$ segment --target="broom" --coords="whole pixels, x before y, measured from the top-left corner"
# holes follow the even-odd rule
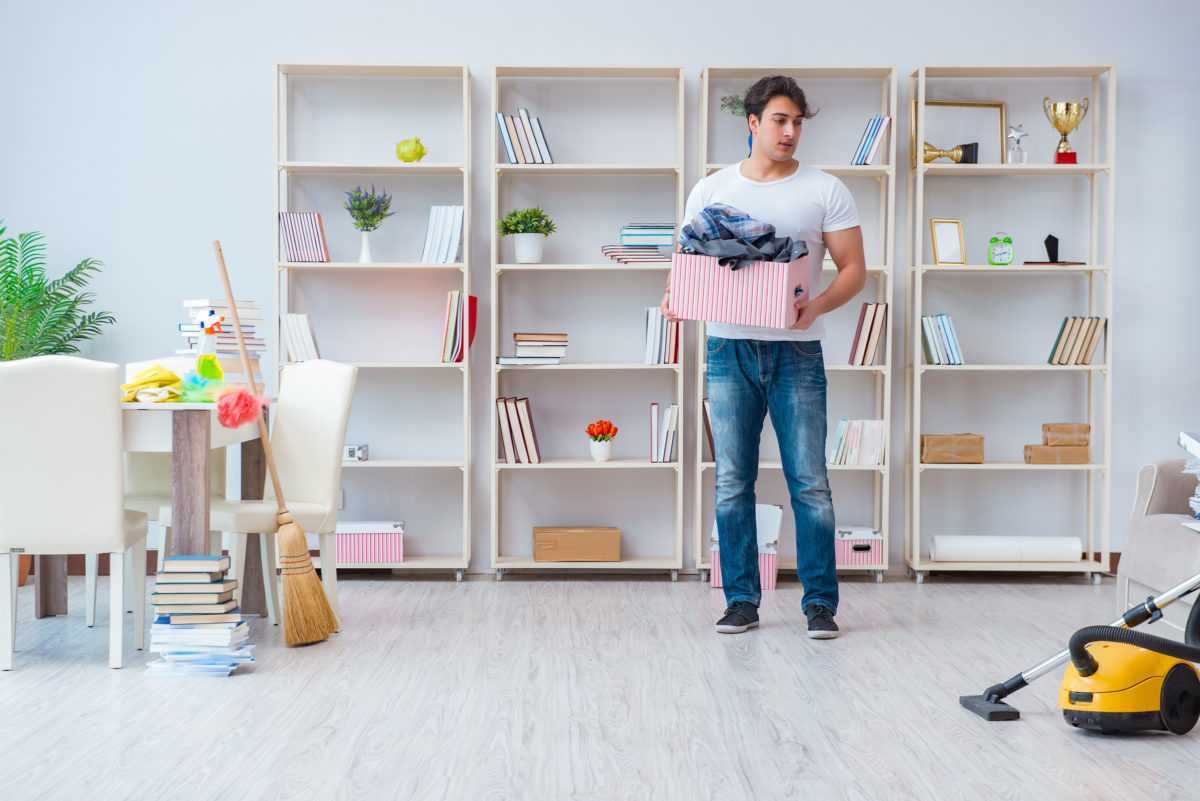
[[[278,549],[282,572],[285,642],[290,646],[312,643],[327,639],[337,628],[337,621],[312,564],[304,531],[293,519],[286,505],[265,422],[260,412],[258,419],[261,440],[278,506]],[[219,241],[214,241],[213,245],[234,327],[249,393],[253,393],[253,378],[235,301]]]

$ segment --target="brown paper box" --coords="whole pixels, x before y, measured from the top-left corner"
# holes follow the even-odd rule
[[[984,459],[984,436],[967,433],[965,434],[943,435],[930,434],[921,436],[921,463],[982,463]]]
[[[1088,446],[1090,438],[1090,425],[1083,423],[1044,423],[1042,427],[1043,437],[1043,445],[1050,446]]]
[[[564,526],[533,527],[533,553],[535,562],[576,562],[583,561],[620,562],[620,529],[615,527]]]
[[[1035,464],[1088,464],[1088,445],[1064,445],[1060,446],[1038,445],[1026,445],[1024,449],[1024,459],[1026,463]]]

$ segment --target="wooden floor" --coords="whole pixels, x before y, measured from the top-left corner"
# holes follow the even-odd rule
[[[1070,729],[1055,706],[1059,675],[1047,676],[1012,698],[1024,716],[1018,722],[986,723],[960,707],[957,700],[1029,667],[1062,647],[1076,626],[1110,622],[1117,614],[1113,579],[1095,587],[1078,578],[933,577],[921,585],[905,579],[843,581],[838,640],[806,639],[798,583],[784,581],[764,599],[762,628],[740,635],[718,635],[712,627],[723,600],[694,578],[564,579],[509,574],[504,581],[347,578],[340,583],[345,629],[325,643],[288,650],[277,628],[253,621],[257,663],[227,679],[150,679],[128,634],[126,669],[107,669],[107,611],[101,603],[95,630],[84,627],[81,609],[82,579],[71,578],[72,615],[34,621],[31,587],[20,589],[16,668],[0,678],[0,798],[161,799],[547,799],[1199,799],[1200,735],[1098,736]]]

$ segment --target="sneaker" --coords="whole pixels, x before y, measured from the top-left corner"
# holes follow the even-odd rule
[[[829,608],[820,604],[814,604],[805,610],[808,621],[808,638],[829,639],[838,637],[839,628],[834,620],[834,612]]]
[[[740,633],[759,625],[759,619],[756,606],[748,601],[733,601],[725,611],[724,616],[716,622],[716,630],[720,633]]]

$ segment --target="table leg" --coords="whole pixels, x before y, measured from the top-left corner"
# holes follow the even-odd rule
[[[265,617],[267,613],[265,590],[263,583],[261,564],[262,557],[259,536],[250,533],[247,537],[245,552],[240,558],[245,560],[241,601],[241,611],[246,614],[256,614]],[[245,500],[262,499],[264,491],[266,464],[261,440],[255,439],[241,443],[241,498]],[[268,412],[264,409],[264,420]]]
[[[172,414],[173,429],[172,522],[172,555],[202,555],[208,553],[208,536],[210,521],[210,501],[209,470],[212,412],[207,410],[175,410]]]
[[[57,615],[64,615],[68,613],[67,604],[68,591],[67,584],[67,555],[35,555],[35,618],[42,618]]]

